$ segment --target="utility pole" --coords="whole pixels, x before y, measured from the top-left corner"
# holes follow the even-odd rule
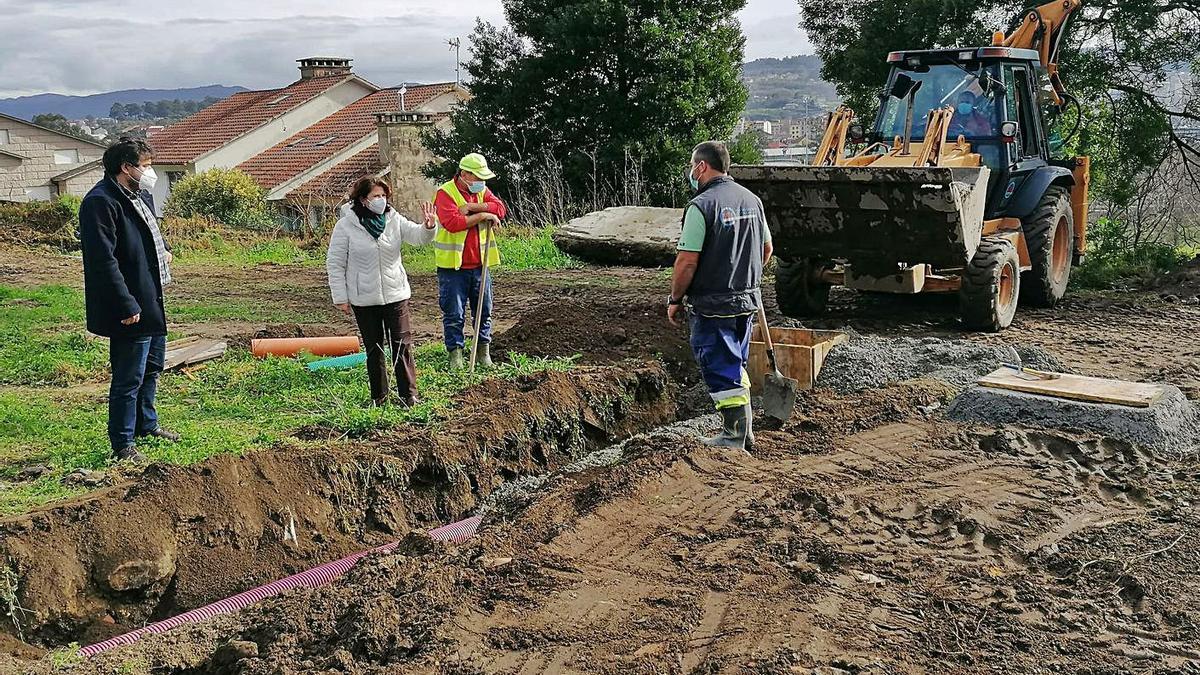
[[[446,41],[449,46],[450,50],[454,51],[456,56],[456,66],[455,70],[456,74],[456,85],[461,85],[461,77],[460,73],[461,67],[461,39],[458,37]]]

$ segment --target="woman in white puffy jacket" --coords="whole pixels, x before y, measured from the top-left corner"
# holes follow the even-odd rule
[[[430,203],[423,204],[424,225],[408,220],[389,205],[390,189],[386,181],[366,176],[356,183],[333,231],[327,254],[327,270],[333,303],[345,313],[353,312],[365,345],[372,405],[384,405],[388,399],[390,370],[394,374],[399,402],[409,406],[417,404],[416,372],[412,346],[410,300],[411,290],[401,257],[401,244],[424,245],[433,242],[436,225],[434,206]],[[391,347],[391,363],[386,362],[385,343]]]

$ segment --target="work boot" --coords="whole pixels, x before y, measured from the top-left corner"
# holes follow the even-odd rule
[[[124,448],[114,451],[114,456],[118,462],[123,462],[142,463],[147,461],[147,458],[137,450],[136,446],[131,445]]]
[[[748,401],[745,406],[746,424],[746,435],[745,448],[747,452],[753,452],[753,448],[755,443],[755,437],[753,431],[753,410],[751,405]]]
[[[490,353],[490,343],[485,342],[480,344],[479,348],[479,352],[477,355],[477,364],[482,367],[489,368],[494,366]]]
[[[703,440],[704,445],[714,447],[726,447],[746,450],[746,445],[748,428],[747,417],[747,406],[726,407],[719,410],[722,417],[723,425],[721,432],[717,435]]]
[[[463,355],[463,349],[460,348],[450,350],[449,355],[449,366],[450,370],[462,370],[464,366]]]
[[[142,437],[157,438],[173,443],[181,441],[181,436],[177,433],[168,430],[158,426],[157,428],[147,433],[141,434]]]

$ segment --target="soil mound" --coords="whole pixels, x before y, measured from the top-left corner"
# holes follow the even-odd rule
[[[686,329],[667,323],[665,302],[651,302],[642,298],[623,304],[613,302],[612,298],[583,297],[579,298],[565,298],[541,305],[527,313],[510,329],[497,337],[495,343],[498,349],[548,357],[566,357],[578,355],[583,363],[607,364],[630,358],[660,357],[670,365],[690,363],[692,359]]]
[[[1191,304],[1200,303],[1200,256],[1196,256],[1177,270],[1158,279],[1153,285],[1161,297],[1165,299]]]

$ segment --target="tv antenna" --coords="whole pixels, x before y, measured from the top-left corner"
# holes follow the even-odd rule
[[[461,40],[458,36],[445,42],[449,45],[450,50],[454,51],[456,55],[456,66],[455,70],[456,74],[456,86],[461,84],[460,70],[461,68]]]

